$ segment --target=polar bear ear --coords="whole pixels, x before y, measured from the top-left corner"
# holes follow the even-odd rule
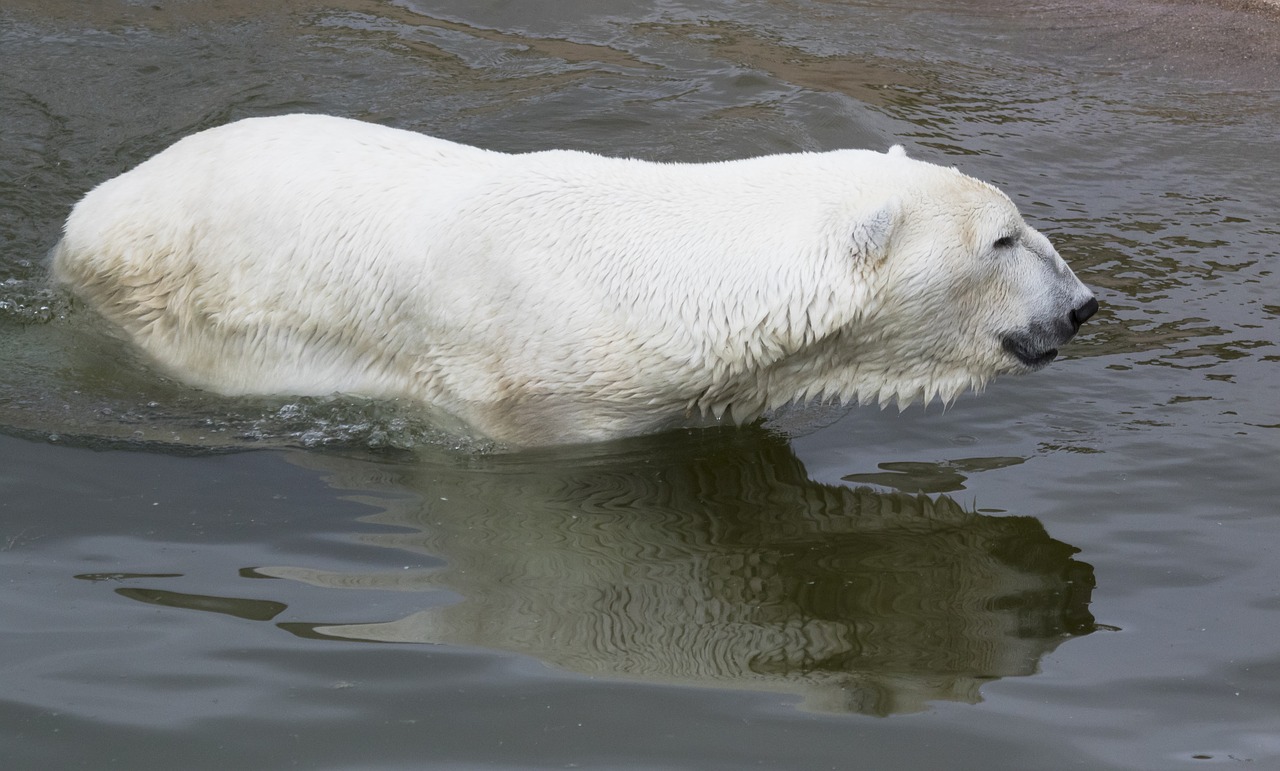
[[[853,226],[852,235],[854,257],[859,260],[876,261],[885,255],[902,207],[901,201],[895,197],[884,202],[879,206],[860,213]]]
[[[899,157],[906,158],[907,156],[905,149],[901,144],[895,144],[887,151],[887,155],[891,157]]]

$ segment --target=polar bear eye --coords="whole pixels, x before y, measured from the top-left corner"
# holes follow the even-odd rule
[[[1017,241],[1014,235],[1007,235],[997,239],[992,246],[997,249],[1005,249],[1013,247]]]

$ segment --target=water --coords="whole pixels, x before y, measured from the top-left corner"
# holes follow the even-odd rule
[[[246,4],[4,2],[0,18],[0,646],[0,738],[10,768],[519,768],[550,767],[707,768],[1172,769],[1216,763],[1280,768],[1280,586],[1275,577],[1280,437],[1280,286],[1276,266],[1280,23],[1268,14],[1186,2],[1109,4],[889,3],[297,3],[273,12]],[[76,197],[188,133],[236,118],[303,110],[358,117],[504,150],[568,147],[656,159],[707,160],[782,151],[892,145],[1000,184],[1098,292],[1104,308],[1051,369],[999,383],[946,409],[856,409],[818,431],[792,437],[777,428],[688,432],[599,446],[512,454],[450,438],[408,405],[329,399],[221,400],[161,378],[45,283],[43,259]]]

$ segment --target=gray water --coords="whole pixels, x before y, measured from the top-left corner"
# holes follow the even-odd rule
[[[1275,274],[1280,190],[1280,19],[1269,13],[1182,2],[877,2],[290,2],[268,12],[244,1],[145,3],[0,0],[0,741],[5,768],[547,768],[1181,769],[1212,764],[1280,769],[1280,473],[1280,281]],[[855,409],[812,434],[771,427],[682,432],[610,445],[519,453],[462,441],[435,429],[410,406],[337,399],[220,399],[163,379],[45,283],[44,258],[77,196],[191,132],[242,117],[297,111],[346,115],[508,151],[566,147],[663,160],[713,160],[784,151],[905,144],[910,153],[1000,184],[1099,294],[1104,308],[1054,366],[943,408]]]

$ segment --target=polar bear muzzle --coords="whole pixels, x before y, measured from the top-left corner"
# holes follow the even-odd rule
[[[1081,325],[1096,313],[1099,307],[1096,297],[1089,297],[1087,301],[1072,310],[1060,321],[1050,326],[1035,326],[1023,333],[1006,335],[1002,341],[1003,349],[1014,356],[1022,364],[1030,370],[1040,369],[1052,362],[1058,354],[1058,348],[1070,341],[1080,329]]]

